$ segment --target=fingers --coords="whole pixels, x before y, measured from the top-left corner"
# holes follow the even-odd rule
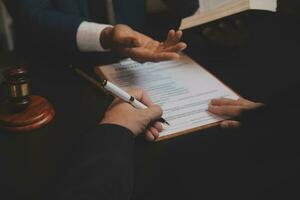
[[[216,106],[232,105],[237,105],[241,106],[245,105],[244,99],[240,99],[236,100],[225,98],[221,98],[219,99],[212,99],[210,103],[211,105]]]
[[[163,130],[163,128],[161,124],[162,123],[156,122],[155,124],[147,129],[145,133],[145,139],[149,141],[154,141],[159,137],[159,133]]]
[[[167,48],[171,46],[176,45],[181,40],[183,33],[182,31],[177,31],[175,32],[174,30],[170,30],[168,34],[167,39],[164,44],[165,48]]]
[[[173,39],[174,41],[175,34],[176,34],[174,30],[170,30],[168,34],[167,39],[165,42],[165,46],[167,46],[167,47],[172,45]]]
[[[263,104],[252,102],[248,100],[241,98],[237,100],[229,99],[225,98],[221,98],[219,99],[215,99],[211,100],[210,105],[208,110],[212,113],[218,115],[233,117],[236,117],[240,115],[243,110],[252,109],[256,108],[262,105]]]
[[[154,105],[154,104],[148,95],[143,89],[139,88],[133,88],[131,89],[127,92],[138,100],[145,104],[145,105],[150,106]]]
[[[147,49],[141,48],[129,48],[124,51],[126,55],[139,62],[157,62],[161,61],[179,59],[180,57],[181,56],[177,53],[173,52],[157,52],[151,51]]]
[[[148,56],[146,56],[147,58],[148,59],[153,62],[158,62],[162,61],[171,60],[179,59],[180,57],[181,56],[177,53],[173,52],[161,52],[159,53],[153,53]]]
[[[156,121],[161,117],[163,112],[160,106],[156,105],[153,105],[147,108],[148,109],[139,110],[139,112],[143,112],[147,119],[148,119],[149,123],[151,122],[155,122]]]
[[[153,127],[150,127],[150,128],[146,130],[146,134],[145,136],[146,140],[151,141],[155,141],[159,136],[159,131]]]
[[[243,110],[243,107],[241,106],[226,105],[222,106],[216,106],[210,105],[208,111],[216,115],[232,117],[236,117],[240,115]]]
[[[155,136],[152,134],[150,130],[146,130],[145,134],[145,138],[146,140],[151,142],[156,140]]]
[[[177,31],[171,30],[168,35],[168,37],[165,43],[161,43],[150,38],[145,36],[142,36],[137,33],[136,32],[137,37],[135,38],[144,38],[144,42],[142,45],[135,48],[129,48],[131,47],[125,48],[119,48],[119,50],[122,54],[131,58],[139,62],[156,62],[168,60],[172,60],[180,58],[179,52],[185,49],[187,46],[184,42],[179,42],[182,36],[182,31]],[[123,39],[125,44],[129,45],[131,44],[130,40],[133,40],[132,33],[128,33],[127,35],[127,39]],[[130,41],[125,41],[128,40]]]
[[[167,48],[165,48],[161,51],[166,52],[180,52],[187,48],[187,44],[182,42],[181,42],[177,44],[169,47]]]
[[[162,132],[163,131],[163,127],[161,123],[162,122],[155,122],[153,126],[158,132]]]
[[[228,105],[237,106],[241,106],[245,109],[251,109],[256,108],[263,105],[264,104],[253,102],[243,98],[238,98],[240,99],[236,100],[225,98],[221,98],[219,99],[215,99],[211,100],[210,104],[214,106],[223,106]]]
[[[155,105],[143,110],[139,110],[138,112],[140,112],[140,116],[145,116],[143,121],[147,122],[144,124],[151,124],[151,122],[154,122],[154,124],[149,127],[146,131],[145,136],[146,140],[151,141],[152,141],[156,140],[159,136],[159,131],[160,133],[163,129],[163,128],[161,124],[162,123],[156,122],[162,115],[162,110],[159,106]]]
[[[131,89],[127,92],[131,95],[135,97],[135,98],[148,106],[150,106],[146,109],[142,109],[138,111],[143,112],[144,112],[145,116],[149,117],[148,118],[149,123],[155,121],[161,117],[163,112],[160,106],[156,105],[152,102],[150,98],[144,90],[139,88],[133,88],[135,89]],[[163,129],[162,128],[162,125],[159,123],[155,123],[155,127],[159,130]]]
[[[181,31],[176,31],[175,38],[176,36],[177,42],[176,43],[180,41],[183,35],[183,32]]]
[[[228,128],[238,128],[240,126],[240,122],[232,120],[224,120],[226,121],[222,121],[220,124],[221,128],[227,129]]]
[[[161,123],[159,122],[155,122],[155,121],[161,117],[162,115],[162,109],[158,106],[153,104],[148,95],[141,89],[131,89],[127,92],[129,92],[129,94],[133,96],[138,100],[149,106],[147,109],[142,110],[138,110],[138,112],[144,113],[140,116],[144,116],[146,123],[147,124],[151,124],[149,123],[153,122],[155,123],[150,126],[146,131],[145,134],[145,139],[149,141],[154,141],[159,137],[159,133],[163,130],[163,127]]]

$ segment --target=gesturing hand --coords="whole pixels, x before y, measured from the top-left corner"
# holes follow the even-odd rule
[[[174,32],[176,31],[172,30],[170,31],[169,31],[167,39],[164,43],[156,41],[149,37],[140,33],[137,33],[137,37],[140,45],[138,47],[121,49],[120,52],[125,55],[139,62],[145,62],[150,61],[155,62],[167,60],[177,59],[181,56],[177,53],[185,49],[188,46],[184,43],[179,41],[180,40],[182,36],[182,32],[180,31]]]
[[[176,31],[172,30],[168,32],[167,40],[163,43],[155,40],[141,33],[135,31],[129,27],[125,25],[117,25],[113,28],[109,28],[102,33],[103,35],[101,42],[105,48],[111,48],[119,52],[123,55],[131,58],[139,62],[148,62],[146,61],[156,62],[166,60],[170,60],[179,58],[178,52],[183,50],[188,46],[184,43],[180,42],[182,35],[182,31]]]
[[[116,124],[127,128],[132,131],[132,133],[136,136],[141,133],[145,132],[145,136],[147,140],[152,141],[159,137],[159,133],[163,130],[161,123],[155,121],[162,116],[162,111],[160,107],[154,104],[143,90],[139,89],[136,89],[129,91],[130,94],[143,103],[148,106],[148,109],[137,109],[128,103],[123,101],[119,99],[115,99],[106,112],[104,118],[99,124]]]
[[[212,113],[217,115],[229,117],[233,118],[234,117],[238,117],[243,111],[257,108],[263,105],[263,104],[254,102],[241,98],[237,100],[234,100],[225,98],[222,98],[218,99],[212,99],[208,110]],[[240,124],[240,122],[233,120],[224,120],[226,121],[221,122],[220,126],[223,128],[229,128],[238,127]]]

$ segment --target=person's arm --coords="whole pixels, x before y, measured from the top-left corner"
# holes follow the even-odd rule
[[[153,104],[145,93],[141,90],[134,90],[129,93],[149,107],[146,109],[137,109],[128,103],[118,99],[115,100],[108,109],[103,119],[100,123],[94,130],[87,134],[82,135],[75,149],[72,153],[73,161],[65,176],[61,178],[61,183],[57,186],[58,188],[55,192],[55,197],[51,197],[52,199],[71,200],[94,200],[98,199],[113,200],[126,200],[130,199],[133,187],[133,159],[134,137],[145,131],[145,137],[149,140],[154,140],[162,129],[161,125],[155,121],[161,117],[162,111],[160,107]]]
[[[78,50],[77,45],[76,38],[77,32],[79,25],[85,20],[79,16],[74,15],[61,12],[53,7],[51,0],[9,0],[5,2],[7,6],[14,19],[20,33],[25,33],[26,38],[22,37],[23,40],[27,39],[29,41],[34,45],[42,46],[47,49],[51,48],[67,50],[73,52]]]
[[[170,30],[167,40],[163,43],[155,40],[145,35],[135,31],[126,25],[117,25],[114,27],[103,27],[103,25],[87,22],[83,19],[75,15],[67,14],[55,9],[50,0],[12,0],[7,2],[10,11],[16,21],[19,33],[25,33],[20,40],[24,40],[27,46],[34,46],[48,50],[58,50],[63,53],[83,51],[81,52],[101,51],[105,49],[112,49],[127,57],[129,57],[141,62],[169,60],[179,58],[179,52],[186,48],[186,44],[179,41],[183,33],[179,31],[175,32]]]
[[[103,199],[107,200],[114,199],[130,199],[133,187],[133,158],[134,136],[132,132],[128,129],[117,125],[105,124],[97,127],[89,133],[82,136],[81,140],[74,153],[74,161],[70,169],[64,178],[58,189],[56,199],[69,200],[90,200]]]

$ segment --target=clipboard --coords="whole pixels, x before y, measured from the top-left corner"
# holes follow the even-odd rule
[[[229,87],[203,67],[187,56],[182,54],[180,60],[176,61],[167,61],[159,63],[153,64],[157,66],[164,65],[169,62],[171,63],[174,62],[174,64],[181,62],[182,63],[190,63],[194,65],[193,67],[199,66],[198,67],[202,69],[200,70],[202,71],[198,71],[202,73],[208,78],[215,84],[221,86],[219,87],[228,93],[230,97],[228,98],[238,99],[240,96]],[[109,65],[98,66],[94,68],[95,71],[98,76],[103,79],[106,79],[118,85],[122,88],[122,85],[118,84],[118,81],[114,80],[116,79],[111,77],[115,75],[117,76],[118,72],[113,73],[112,69],[116,70],[121,68],[123,64],[126,68],[126,65],[126,63],[135,64],[134,61],[131,60],[127,61],[121,61],[120,63],[116,63]],[[218,117],[218,120],[215,121],[210,123],[204,124],[202,125],[184,129],[179,131],[175,131],[169,134],[163,135],[159,137],[156,141],[160,141],[191,133],[196,132],[219,125],[219,123],[229,118],[222,118]],[[138,66],[146,67],[142,65],[147,65],[147,64],[147,63],[142,64],[136,63],[137,67]],[[133,86],[135,87],[135,85],[131,85],[129,83],[128,87],[132,87]],[[143,71],[137,75],[138,77],[141,73],[144,77]],[[152,64],[153,63],[148,63],[148,65],[152,67]],[[134,74],[135,70],[134,68],[131,72]],[[169,121],[167,116],[163,118],[166,118],[168,122]],[[185,67],[183,66],[178,66],[181,67]],[[127,70],[125,67],[124,71],[125,70]],[[176,69],[173,71],[176,72]],[[147,88],[145,91],[147,92]],[[215,117],[217,118],[217,116],[213,116]],[[124,86],[123,89],[125,89]],[[172,122],[171,125],[172,127]]]

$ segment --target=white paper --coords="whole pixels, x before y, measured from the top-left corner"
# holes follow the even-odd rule
[[[101,71],[107,78],[109,80],[124,89],[135,87],[143,88],[149,95],[153,102],[161,106],[164,112],[163,117],[169,122],[171,126],[160,134],[161,137],[196,128],[205,125],[221,121],[223,118],[213,115],[207,111],[210,100],[214,98],[226,97],[227,98],[237,99],[239,97],[221,82],[203,68],[186,56],[182,56],[181,60],[172,61],[168,61],[157,63],[147,63],[141,64],[128,59],[116,64],[101,67]]]

